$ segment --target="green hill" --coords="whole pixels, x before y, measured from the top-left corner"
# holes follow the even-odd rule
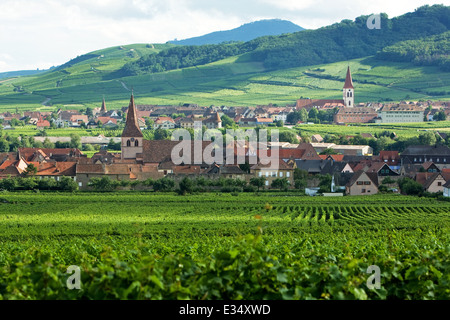
[[[377,60],[373,56],[378,52],[371,49],[372,54],[351,59],[333,50],[336,41],[320,40],[318,46],[303,46],[290,40],[306,33],[305,40],[329,31],[337,34],[349,27],[348,39],[354,36],[350,31],[365,23],[360,17],[354,21],[347,21],[324,28],[276,37],[264,37],[245,43],[233,44],[250,48],[256,43],[261,44],[260,48],[243,53],[223,51],[227,57],[220,56],[220,51],[214,50],[214,46],[196,46],[201,51],[190,51],[188,47],[169,44],[140,44],[115,47],[97,51],[78,57],[57,68],[42,74],[12,79],[0,80],[0,110],[31,109],[49,110],[56,106],[66,108],[99,107],[104,94],[110,109],[127,105],[130,92],[133,87],[138,104],[168,104],[195,103],[201,105],[252,105],[272,103],[282,105],[294,103],[299,97],[322,98],[341,98],[346,69],[350,64],[356,91],[356,102],[402,100],[448,99],[450,95],[450,73],[435,66],[420,66],[407,62]],[[415,23],[427,20],[422,32],[416,32],[419,27],[415,27],[407,37],[418,39],[433,32],[447,31],[450,18],[442,16],[450,7],[438,6],[425,6],[398,18],[385,20],[381,30],[368,30],[386,32],[399,31],[394,40],[387,40],[374,36],[379,41],[392,42],[406,36],[409,24],[403,26],[395,21],[404,21],[404,16],[409,17]],[[162,61],[174,56],[171,52],[185,60],[185,65],[169,70],[145,70],[149,65],[142,64],[137,75],[126,76],[121,73],[126,66],[140,63],[152,57],[163,57]],[[278,67],[270,62],[277,56],[273,53],[282,50],[288,51],[290,45],[311,55],[298,57],[292,63],[300,66],[288,66],[281,58]],[[365,44],[361,43],[362,50],[358,51],[356,44],[348,44],[350,55],[366,53]],[[194,57],[195,65],[189,66],[189,57]],[[382,31],[385,24],[392,30]],[[334,54],[337,61],[328,61]],[[347,40],[342,39],[341,46],[345,46]],[[320,58],[307,58],[315,55]]]

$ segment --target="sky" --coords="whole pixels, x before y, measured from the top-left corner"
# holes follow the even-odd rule
[[[313,29],[339,22],[344,19],[354,19],[358,16],[384,12],[391,18],[411,11],[423,5],[442,4],[449,5],[450,0],[430,1],[412,0],[225,0],[34,0],[0,0],[0,72],[23,70],[45,69],[62,64],[73,58],[86,53],[113,46],[140,43],[163,43],[175,39],[179,40],[202,35],[216,31],[233,29],[243,24],[264,19],[281,19],[288,20],[304,28]]]

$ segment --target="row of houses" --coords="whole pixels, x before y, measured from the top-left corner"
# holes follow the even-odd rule
[[[20,148],[17,152],[0,154],[0,179],[12,176],[23,176],[31,164],[36,168],[36,177],[53,177],[57,179],[67,175],[77,182],[80,189],[87,189],[92,178],[107,176],[115,180],[126,180],[135,181],[171,177],[176,180],[186,176],[193,177],[203,176],[211,179],[226,178],[241,179],[247,181],[254,177],[264,177],[266,187],[270,188],[275,179],[286,179],[292,189],[295,185],[294,174],[297,169],[307,174],[306,188],[318,188],[321,175],[331,175],[337,189],[345,189],[349,195],[365,195],[377,193],[379,187],[387,177],[393,182],[403,177],[409,177],[420,183],[426,191],[448,193],[445,189],[448,185],[450,165],[450,149],[445,146],[410,146],[400,154],[395,151],[381,151],[379,155],[363,154],[319,155],[314,145],[309,143],[294,144],[282,142],[272,142],[265,144],[259,144],[256,148],[249,142],[234,141],[224,146],[219,146],[210,141],[202,141],[199,145],[194,141],[186,141],[187,145],[180,150],[180,141],[160,140],[145,140],[139,126],[137,113],[133,95],[130,100],[125,126],[120,139],[121,145],[121,153],[114,153],[103,151],[95,154],[92,158],[88,158],[77,149]],[[208,151],[214,161],[209,161],[197,155],[208,155]],[[174,155],[181,157],[183,161],[175,161]],[[263,161],[267,159],[271,159],[272,166]],[[248,164],[248,169],[242,166],[244,162]]]

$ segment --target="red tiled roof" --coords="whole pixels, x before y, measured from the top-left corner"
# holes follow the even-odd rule
[[[346,77],[345,83],[344,85],[344,89],[354,89],[353,85],[352,80],[351,74],[349,66],[348,67]]]

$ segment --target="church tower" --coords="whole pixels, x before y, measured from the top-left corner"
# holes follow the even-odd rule
[[[345,83],[343,89],[343,98],[345,107],[354,107],[354,89],[352,81],[351,72],[350,74],[350,69],[348,66]]]
[[[107,113],[106,105],[104,96],[103,98],[102,105],[100,110],[100,114],[102,115],[106,113]]]
[[[139,127],[138,123],[138,119],[135,105],[134,100],[134,96],[132,93],[127,114],[125,127],[122,134],[121,139],[121,146],[122,154],[121,152],[122,159],[136,159],[136,155],[143,152],[143,135]]]

